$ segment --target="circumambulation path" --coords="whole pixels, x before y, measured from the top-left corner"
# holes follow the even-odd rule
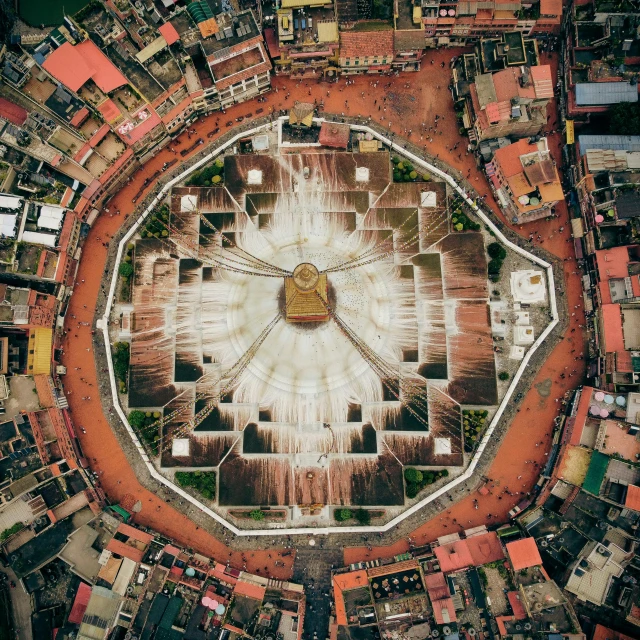
[[[101,409],[98,379],[104,372],[96,369],[93,356],[91,327],[80,324],[93,321],[110,239],[135,207],[131,200],[142,190],[146,176],[152,175],[191,143],[183,133],[172,145],[150,160],[128,185],[118,192],[95,222],[86,241],[74,291],[67,316],[63,361],[68,371],[64,382],[75,424],[87,429],[80,436],[83,449],[112,502],[133,498],[142,502],[142,510],[135,518],[137,523],[154,529],[193,549],[247,570],[281,578],[291,576],[293,556],[279,557],[277,553],[258,548],[273,544],[280,547],[282,540],[259,539],[255,550],[235,551],[194,523],[170,502],[144,488],[138,480]],[[479,501],[477,510],[471,496],[443,510],[442,515],[425,523],[410,535],[413,544],[421,544],[447,533],[479,524],[505,521],[510,509],[525,496],[536,481],[549,449],[553,418],[558,414],[559,398],[582,379],[584,361],[574,359],[583,349],[580,327],[584,322],[581,306],[571,318],[572,330],[550,355],[525,398],[488,474],[490,494],[477,497]],[[326,110],[353,115],[367,115],[400,136],[407,135],[414,144],[422,122],[430,123],[437,114],[446,114],[440,128],[442,132],[432,143],[427,141],[430,153],[462,172],[481,194],[486,190],[486,203],[505,224],[482,175],[475,166],[473,155],[451,149],[459,137],[450,95],[444,90],[436,91],[436,85],[446,86],[448,70],[437,73],[440,61],[457,52],[430,52],[420,73],[390,79],[391,86],[386,93],[371,91],[371,79],[365,76],[333,84],[297,83],[288,79],[274,78],[273,85],[279,90],[268,95],[267,105],[276,109],[290,108],[296,99],[305,100],[310,89],[324,104]],[[532,232],[543,239],[543,248],[564,260],[567,286],[566,295],[569,309],[581,304],[581,285],[574,259],[566,206],[561,202],[557,208],[558,218],[514,229],[526,237]],[[344,551],[346,563],[405,552],[410,542],[403,538],[391,546],[350,547]],[[216,122],[222,116],[213,114],[193,125],[199,136],[219,125],[225,134],[225,127]],[[251,110],[251,105],[243,104],[229,110],[224,119],[235,118]],[[410,110],[404,109],[395,96],[414,96]],[[559,165],[559,141],[552,137],[549,144]],[[563,379],[559,377],[568,364],[572,374]],[[550,129],[556,114],[551,110]],[[401,88],[409,80],[410,89]],[[430,57],[438,64],[429,65]],[[148,185],[144,194],[154,186]]]

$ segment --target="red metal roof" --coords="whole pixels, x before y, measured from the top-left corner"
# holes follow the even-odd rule
[[[532,79],[534,86],[536,98],[554,98],[554,86],[551,65],[538,65],[530,68],[531,79]]]
[[[83,123],[89,114],[89,111],[87,107],[83,107],[76,112],[70,122],[70,125],[76,127]]]
[[[27,121],[28,113],[26,110],[10,101],[0,97],[0,117],[1,117],[18,126],[22,125]]]
[[[562,0],[540,0],[540,16],[554,16],[560,18],[562,15],[562,7],[563,5]]]
[[[127,80],[124,76],[118,69],[96,45],[91,40],[87,40],[77,45],[77,48],[82,56],[93,70],[92,79],[101,90],[106,93],[112,91],[121,86],[128,84]]]
[[[441,569],[444,573],[448,573],[464,569],[473,565],[474,563],[466,540],[460,540],[450,544],[441,546],[435,548],[435,554],[438,559]]]
[[[330,122],[323,122],[319,136],[319,143],[324,146],[333,148],[346,149],[350,135],[350,127],[347,125],[341,125]]]
[[[238,580],[234,592],[237,594],[242,595],[253,598],[257,600],[262,601],[266,592],[266,588],[262,586],[240,580]]]
[[[633,637],[626,635],[603,626],[598,624],[596,627],[592,640],[633,640]]]
[[[484,534],[468,537],[466,541],[468,547],[472,558],[474,566],[480,566],[488,563],[497,561],[505,558],[502,546],[496,532],[491,531]]]
[[[436,623],[441,625],[448,624],[457,620],[455,612],[455,608],[452,598],[447,598],[432,602],[434,616]]]
[[[506,545],[506,549],[512,564],[514,570],[517,571],[531,567],[542,565],[542,560],[539,553],[537,545],[534,539],[530,537],[511,542]]]
[[[112,538],[109,542],[106,548],[111,552],[120,556],[128,558],[137,563],[141,562],[144,556],[144,552],[143,551]]]
[[[636,511],[640,511],[640,487],[633,485],[629,485],[627,491],[625,502],[625,506]]]
[[[621,308],[619,304],[603,304],[602,311],[605,353],[609,353],[624,350],[624,336],[622,320]]]
[[[526,611],[521,601],[519,592],[515,591],[510,591],[507,595],[510,604],[513,611],[514,616],[516,620],[521,620],[527,617]]]
[[[73,47],[68,41],[50,54],[43,64],[44,69],[72,91],[77,91],[91,78],[102,91],[107,93],[123,85],[127,84],[127,80],[117,68],[97,46],[89,39]]]
[[[267,46],[269,53],[272,58],[279,58],[281,54],[279,47],[277,38],[275,32],[274,28],[265,28],[264,31],[264,35]]]
[[[175,28],[169,21],[157,28],[160,33],[165,39],[168,45],[175,43],[180,38],[179,34]]]
[[[113,122],[121,116],[121,112],[113,100],[109,99],[102,103],[98,106],[98,110],[107,122]]]
[[[78,588],[71,611],[68,617],[68,622],[75,624],[79,624],[81,623],[88,605],[92,590],[91,586],[83,582],[81,582]]]
[[[155,111],[151,111],[148,117],[143,121],[132,129],[124,133],[121,131],[122,125],[117,127],[116,130],[118,134],[124,141],[130,145],[134,144],[141,139],[156,126],[161,123],[161,120]]]
[[[345,31],[340,33],[340,58],[361,58],[368,57],[381,58],[387,56],[393,55],[393,44],[394,40],[393,29],[381,31]]]
[[[77,91],[91,78],[92,70],[83,58],[78,49],[68,42],[65,42],[62,46],[52,52],[44,62],[43,68],[72,91]]]

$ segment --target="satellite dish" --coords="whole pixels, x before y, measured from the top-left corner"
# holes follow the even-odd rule
[[[221,615],[225,612],[226,609],[224,605],[222,604],[220,604],[216,607],[215,612],[216,614]]]
[[[442,630],[444,635],[450,635],[451,633],[451,628],[447,626],[444,626]]]
[[[468,635],[472,637],[476,636],[476,630],[473,628],[469,628],[467,631]]]

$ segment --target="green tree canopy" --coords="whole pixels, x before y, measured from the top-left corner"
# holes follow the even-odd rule
[[[145,423],[146,417],[144,412],[138,410],[134,410],[129,413],[128,418],[129,424],[133,427],[139,429],[143,427]]]
[[[613,105],[609,108],[608,114],[609,122],[609,133],[617,135],[640,135],[640,103],[631,103],[627,102]]]
[[[130,262],[124,262],[120,264],[118,271],[120,275],[125,278],[129,278],[134,272],[134,268]]]
[[[407,482],[417,484],[421,483],[423,479],[423,473],[415,468],[409,467],[404,469],[404,476]]]

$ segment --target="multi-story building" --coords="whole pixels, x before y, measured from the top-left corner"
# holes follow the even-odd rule
[[[553,83],[550,65],[509,67],[494,73],[483,73],[475,76],[475,81],[468,86],[468,94],[463,105],[463,124],[469,131],[469,137],[472,142],[507,136],[521,137],[539,134],[547,123],[547,106],[553,97]]]
[[[346,74],[366,73],[377,74],[388,72],[394,59],[394,31],[390,26],[389,29],[372,31],[340,31],[340,44],[339,63],[342,72]]]
[[[271,54],[275,61],[275,73],[304,78],[318,78],[335,74],[338,70],[338,48],[339,44],[338,25],[335,7],[330,1],[320,5],[312,0],[285,0],[274,16],[275,23],[272,29],[265,30],[265,36]]]
[[[473,1],[457,2],[446,0],[414,0],[414,14],[424,24],[427,47],[464,46],[483,38],[497,36],[504,32],[518,31],[525,35],[547,36],[560,34],[562,3],[557,0],[542,0],[528,5],[518,0],[490,0],[486,2],[477,2]]]
[[[509,219],[520,224],[549,216],[553,208],[564,196],[557,169],[549,151],[546,138],[541,138],[538,142],[532,143],[524,139],[496,150],[492,161],[486,165],[486,172],[499,205]]]
[[[640,54],[640,40],[639,36],[640,20],[636,9],[629,3],[622,2],[618,3],[590,0],[571,4],[571,15],[564,33],[562,68],[564,72],[563,82],[565,115],[577,126],[590,121],[593,116],[605,113],[611,105],[626,101],[638,102],[637,82],[640,72],[637,67]]]
[[[200,40],[200,46],[211,76],[219,104],[224,108],[260,95],[270,89],[272,66],[265,48],[262,34],[251,11],[246,11],[236,14],[221,14],[214,18],[209,18],[207,28],[210,35]]]

